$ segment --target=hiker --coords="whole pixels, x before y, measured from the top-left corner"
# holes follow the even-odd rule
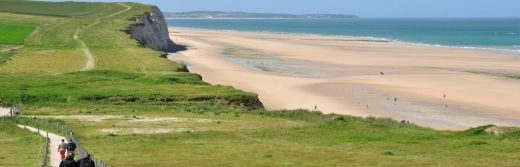
[[[87,154],[87,156],[83,158],[78,161],[79,167],[95,167],[95,163],[94,162],[91,158],[91,155],[89,154]]]
[[[63,160],[61,162],[59,166],[60,167],[79,167],[79,163],[74,160],[74,158],[75,154],[73,152],[69,152],[67,157]]]
[[[62,139],[60,144],[58,146],[58,151],[60,154],[61,160],[65,159],[65,155],[67,146],[67,142],[66,144],[64,139]]]
[[[77,146],[76,143],[74,143],[72,139],[70,139],[68,144],[66,145],[66,149],[68,153],[74,153],[75,150]]]

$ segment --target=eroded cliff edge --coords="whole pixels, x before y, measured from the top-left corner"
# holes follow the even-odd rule
[[[176,45],[169,37],[168,26],[165,18],[161,10],[157,7],[153,6],[150,12],[145,13],[142,15],[134,18],[137,23],[131,25],[126,31],[126,32],[130,34],[132,38],[137,40],[141,45],[151,48],[158,51],[170,52],[174,52],[178,51],[185,50],[185,46]]]

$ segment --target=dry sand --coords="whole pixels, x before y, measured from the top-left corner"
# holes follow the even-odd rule
[[[520,56],[508,55],[484,51],[418,46],[388,42],[359,40],[361,39],[323,36],[233,32],[189,29],[170,29],[172,39],[177,43],[189,46],[189,50],[171,55],[171,59],[183,61],[187,64],[190,71],[201,74],[205,81],[213,84],[228,85],[259,94],[260,99],[268,109],[312,109],[316,108],[325,113],[335,113],[362,116],[374,115],[408,121],[438,129],[451,129],[455,130],[487,124],[494,124],[504,126],[520,126],[520,80],[483,73],[504,74],[520,74]]]

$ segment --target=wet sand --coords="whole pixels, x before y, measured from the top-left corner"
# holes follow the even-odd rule
[[[520,80],[501,76],[503,74],[520,74],[520,56],[515,56],[483,51],[419,46],[380,41],[370,41],[354,38],[308,35],[294,35],[263,33],[252,33],[186,29],[170,29],[172,39],[177,43],[189,46],[189,50],[171,55],[172,59],[183,61],[187,64],[190,71],[201,74],[205,81],[213,84],[228,85],[240,89],[257,93],[260,99],[268,109],[317,109],[325,113],[335,113],[362,116],[390,117],[399,120],[406,120],[424,126],[440,129],[458,130],[486,124],[494,124],[504,126],[520,126]]]

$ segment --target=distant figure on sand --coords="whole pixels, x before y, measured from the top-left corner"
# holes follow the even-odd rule
[[[317,110],[317,105],[315,105],[314,108],[314,110]]]
[[[79,167],[95,167],[95,163],[94,162],[91,158],[91,155],[89,154],[87,154],[87,156],[83,158],[78,161]]]
[[[67,153],[74,153],[75,150],[77,146],[76,143],[75,144],[71,138],[69,141],[69,142],[66,147]]]
[[[445,95],[444,93],[443,98],[446,98],[446,94]]]
[[[61,162],[59,166],[60,167],[79,167],[79,163],[74,160],[74,158],[75,154],[73,152],[69,152],[67,157],[63,160]]]
[[[397,102],[397,98],[395,96],[394,101],[395,104]]]
[[[64,139],[62,139],[60,144],[58,146],[58,151],[60,154],[60,156],[61,160],[65,159],[65,155],[67,146],[67,142],[66,144]]]
[[[382,72],[380,72],[381,75],[386,75]]]

